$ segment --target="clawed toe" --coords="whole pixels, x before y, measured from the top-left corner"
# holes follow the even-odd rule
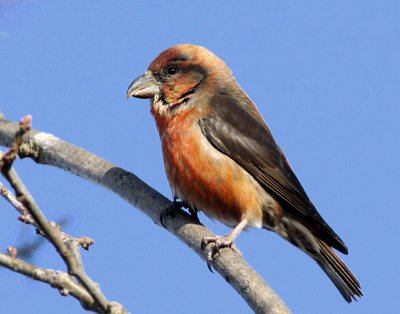
[[[213,237],[204,237],[201,244],[201,249],[204,251],[208,245],[209,244],[213,244],[213,245],[207,254],[207,266],[211,272],[213,272],[211,264],[215,258],[220,252],[220,249],[229,247],[230,248],[236,253],[241,256],[241,253],[234,243],[232,237],[229,235],[222,237],[217,236]]]
[[[222,248],[231,247],[234,245],[232,238],[228,235],[228,236],[219,237],[221,236],[210,237],[204,237],[202,241],[201,248],[204,250],[207,245],[211,243],[213,243],[215,248],[218,250]]]
[[[165,224],[165,219],[168,217],[172,217],[174,216],[174,212],[180,208],[181,208],[181,204],[179,202],[173,201],[173,202],[161,211],[159,218],[161,225],[165,228],[167,228]]]
[[[242,255],[241,251],[239,250],[235,244],[236,243],[232,243],[230,247],[233,251],[241,257]]]
[[[187,204],[188,208],[187,206],[189,212],[192,217],[197,223],[201,224],[200,220],[198,216],[198,212],[197,210],[193,208],[188,205]]]
[[[197,214],[197,210],[191,207],[184,201],[179,200],[178,201],[176,197],[174,197],[173,201],[165,208],[162,210],[159,217],[160,223],[166,229],[165,220],[168,217],[174,218],[174,212],[184,208],[188,209],[189,213],[194,220],[198,223],[201,224],[201,223]]]

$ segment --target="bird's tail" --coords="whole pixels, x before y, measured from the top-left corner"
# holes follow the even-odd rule
[[[320,248],[319,252],[320,254],[318,258],[314,258],[318,264],[331,280],[340,292],[346,301],[350,303],[358,297],[362,296],[361,288],[359,282],[347,267],[333,251],[326,243],[321,240],[318,240]]]
[[[333,251],[332,248],[316,235],[307,227],[299,221],[284,217],[281,221],[281,228],[275,229],[281,236],[289,241],[308,255],[314,259],[335,285],[346,301],[350,303],[358,297],[362,296],[361,288],[359,282],[347,267]]]

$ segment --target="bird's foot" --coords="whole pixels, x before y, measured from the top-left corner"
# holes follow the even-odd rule
[[[179,200],[179,202],[175,196],[173,200],[166,208],[165,208],[161,211],[159,220],[160,220],[161,225],[166,229],[165,220],[168,217],[173,218],[174,216],[176,211],[180,210],[182,208],[188,209],[189,213],[194,220],[198,223],[200,224],[200,222],[199,218],[197,214],[197,210],[194,209],[184,201]]]
[[[236,253],[241,256],[242,255],[240,251],[236,246],[233,241],[234,241],[235,237],[233,234],[229,234],[222,237],[220,236],[208,237],[204,237],[201,244],[201,249],[204,250],[208,245],[209,244],[213,244],[212,248],[210,250],[207,255],[207,266],[211,272],[213,272],[211,264],[216,256],[217,256],[222,248],[230,248]]]
[[[184,208],[188,210],[188,212],[195,221],[199,224],[201,224],[201,223],[198,216],[198,211],[194,208],[190,206],[187,202],[183,200],[179,200],[179,202],[177,196],[176,198],[175,196],[173,201],[176,207],[180,208]]]
[[[174,199],[167,207],[162,210],[161,211],[159,219],[161,224],[166,229],[165,220],[168,217],[173,218],[175,214],[175,212],[181,208],[182,208],[183,204],[183,203]]]
[[[186,203],[185,202],[186,206],[183,206],[188,209],[188,211],[193,219],[199,224],[201,224],[200,220],[198,216],[198,211],[195,209],[191,207]]]

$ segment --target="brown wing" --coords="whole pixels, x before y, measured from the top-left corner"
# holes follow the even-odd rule
[[[284,155],[274,140],[270,131],[256,110],[255,107],[247,97],[240,102],[224,95],[215,95],[211,102],[209,114],[199,122],[201,130],[211,144],[217,149],[234,160],[257,180],[263,188],[280,202],[284,209],[289,211],[301,220],[323,240],[329,245],[347,255],[348,250],[343,242],[323,219],[309,199],[300,183],[290,167]]]

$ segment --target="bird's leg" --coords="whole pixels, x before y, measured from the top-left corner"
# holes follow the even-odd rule
[[[240,232],[244,229],[248,222],[246,218],[239,222],[239,223],[230,233],[224,236],[204,237],[201,244],[201,249],[204,250],[208,244],[212,243],[214,244],[210,251],[208,252],[207,257],[207,265],[211,272],[212,271],[211,267],[211,263],[215,257],[219,252],[221,248],[229,247],[238,254],[241,255],[241,253],[237,247],[235,246],[234,241]]]

